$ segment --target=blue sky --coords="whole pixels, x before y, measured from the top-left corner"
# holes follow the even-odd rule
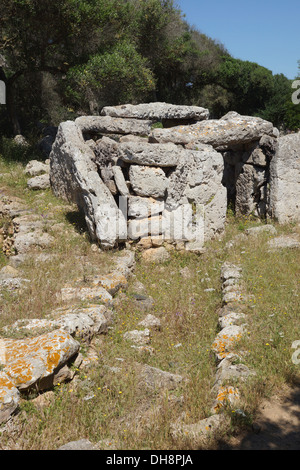
[[[211,38],[221,42],[232,56],[239,59],[255,62],[269,69],[275,74],[282,73],[289,79],[294,79],[298,74],[298,60],[300,60],[300,0],[252,0],[248,2],[243,0],[174,0],[184,14],[187,22]]]

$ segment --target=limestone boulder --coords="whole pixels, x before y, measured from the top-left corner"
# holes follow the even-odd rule
[[[183,157],[177,167],[169,176],[169,186],[167,192],[166,205],[166,209],[173,211],[180,206],[188,207],[192,208],[195,225],[196,237],[204,241],[214,237],[218,233],[223,231],[226,218],[227,206],[227,191],[225,187],[222,183],[224,167],[224,162],[222,154],[214,150],[212,146],[204,145],[200,145],[197,150],[185,149],[182,155]]]
[[[169,182],[164,172],[161,168],[155,167],[156,168],[137,165],[131,165],[129,173],[130,182],[135,193],[139,196],[143,196],[157,198],[163,198],[166,192],[169,185]]]
[[[94,161],[95,155],[89,146],[85,144],[80,130],[74,122],[67,121],[60,124],[50,157],[50,182],[54,194],[71,202],[75,203],[84,214],[89,232],[93,240],[98,240],[104,248],[112,248],[118,240],[127,238],[127,227],[126,222],[122,213],[119,209],[112,195],[100,177],[97,171],[97,167]]]
[[[159,143],[170,142],[183,145],[192,144],[193,148],[201,143],[211,145],[216,148],[228,149],[235,146],[258,140],[264,135],[274,136],[276,133],[272,123],[259,118],[247,116],[242,116],[237,113],[231,113],[218,120],[210,120],[200,121],[195,124],[187,126],[177,126],[176,128],[164,129],[153,129],[149,137],[150,141]]]
[[[50,170],[49,165],[43,162],[36,160],[31,160],[26,166],[24,171],[26,175],[28,175],[32,177],[40,175],[45,173],[49,173]]]
[[[103,305],[91,305],[93,306],[81,307],[59,308],[45,318],[37,319],[22,319],[17,321],[12,325],[5,327],[4,330],[7,334],[37,335],[41,331],[49,332],[55,329],[59,329],[65,331],[74,337],[83,338],[86,340],[92,339],[95,335],[107,333],[108,327],[112,321],[112,312]]]
[[[22,391],[26,390],[34,386],[38,389],[42,390],[52,386],[54,374],[69,361],[73,357],[79,352],[80,345],[70,334],[65,331],[59,329],[33,338],[28,338],[21,340],[2,338],[0,340],[0,362],[4,371],[16,388]]]
[[[260,211],[259,203],[264,200],[264,195],[261,190],[263,190],[267,179],[266,169],[263,167],[240,163],[236,168],[237,175],[236,178],[236,193],[235,210],[238,215],[248,215],[252,213],[255,215],[259,215]]]
[[[100,115],[122,118],[148,119],[157,121],[170,120],[199,120],[208,119],[209,115],[209,111],[205,108],[194,106],[175,105],[162,102],[154,102],[150,103],[134,105],[130,104],[116,106],[108,106],[103,108]]]
[[[125,197],[129,196],[129,191],[124,175],[120,166],[113,166],[112,169],[112,171],[114,178],[115,183],[118,190],[121,196]]]
[[[155,216],[164,211],[165,205],[164,200],[160,200],[151,198],[129,195],[128,200],[128,216],[141,219],[141,218],[145,218],[149,216]]]
[[[211,437],[213,437],[217,432],[221,432],[228,428],[229,424],[229,420],[222,414],[215,414],[198,422],[190,424],[186,424],[182,421],[178,421],[172,424],[171,427],[170,432],[173,439],[180,439],[187,438],[192,441],[197,443],[198,445],[201,444]]]
[[[142,253],[142,256],[143,260],[149,263],[161,263],[167,261],[170,257],[170,255],[167,250],[163,247],[159,247],[157,248],[150,248],[146,250]]]
[[[279,137],[277,152],[271,162],[270,167],[270,216],[276,219],[280,224],[300,221],[300,132]]]
[[[30,178],[27,182],[27,185],[29,189],[36,190],[41,190],[46,189],[50,187],[50,182],[49,175],[50,174],[46,173]]]
[[[182,382],[184,381],[184,377],[178,374],[171,373],[145,364],[143,365],[137,365],[137,369],[139,378],[139,382],[140,386],[144,387],[149,390],[153,391],[162,389],[173,390],[179,387]]]
[[[148,120],[130,119],[124,119],[108,116],[79,116],[75,121],[76,126],[84,133],[93,134],[123,134],[144,135],[148,135],[151,130],[151,126],[152,122]]]
[[[152,143],[130,142],[128,143],[121,143],[118,147],[119,158],[125,162],[147,166],[151,166],[168,167],[177,166],[182,157],[182,149],[174,144],[172,143],[158,144]]]
[[[17,254],[24,254],[28,252],[32,248],[37,247],[41,248],[45,248],[53,244],[54,240],[54,237],[47,233],[40,230],[37,230],[33,232],[22,232],[15,234],[14,241],[14,247]]]

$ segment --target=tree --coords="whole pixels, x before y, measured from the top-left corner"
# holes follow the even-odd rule
[[[155,79],[151,70],[147,67],[146,60],[136,50],[134,45],[127,40],[116,44],[111,48],[101,54],[93,54],[85,64],[70,68],[67,74],[66,81],[66,93],[72,103],[82,109],[86,109],[88,104],[90,109],[95,108],[99,111],[103,106],[110,105],[117,105],[128,102],[135,103],[148,97],[155,88]]]
[[[107,43],[115,40],[114,35],[113,20],[122,15],[126,18],[127,2],[112,0],[50,0],[2,0],[0,7],[0,52],[6,59],[7,67],[1,67],[1,75],[6,85],[8,114],[12,124],[14,133],[20,133],[20,125],[16,108],[17,97],[19,88],[26,89],[25,99],[31,90],[36,89],[36,98],[41,96],[40,84],[42,72],[47,72],[59,78],[67,72],[71,65],[82,63],[88,59],[89,55],[97,51],[103,42]],[[38,102],[37,107],[42,104]]]
[[[216,82],[222,87],[232,94],[233,100],[231,104],[231,109],[242,114],[246,114],[253,115],[263,108],[267,100],[272,96],[273,86],[273,76],[271,71],[255,63],[232,58],[227,56],[224,59],[215,78]]]

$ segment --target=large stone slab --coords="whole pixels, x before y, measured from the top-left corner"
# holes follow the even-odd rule
[[[176,126],[176,128],[164,129],[153,129],[149,138],[152,142],[171,142],[184,145],[194,143],[193,149],[199,143],[209,144],[216,148],[226,149],[260,139],[265,134],[273,136],[276,132],[272,123],[259,118],[246,116],[242,116],[237,113],[230,113],[222,119],[201,121],[188,126]]]
[[[71,335],[62,330],[55,330],[49,333],[32,338],[27,338],[23,340],[0,338],[0,362],[5,372],[13,384],[20,390],[26,390],[33,386],[42,390],[51,384],[51,377],[73,357],[79,352],[80,345]]]
[[[198,150],[191,150],[187,149],[182,152],[183,157],[177,167],[169,177],[169,186],[167,192],[166,205],[166,209],[170,211],[175,211],[181,206],[187,207],[190,205],[193,211],[193,218],[196,225],[197,235],[202,241],[207,240],[213,237],[218,233],[223,231],[226,218],[227,206],[227,191],[222,182],[224,166],[223,155],[212,148],[214,147],[201,144]],[[186,226],[186,221],[185,223],[182,218],[183,226]],[[187,214],[189,209],[184,212]]]
[[[88,229],[92,239],[99,240],[101,245],[106,248],[112,248],[118,239],[127,239],[127,227],[126,222],[122,213],[119,209],[111,193],[98,174],[96,165],[93,160],[95,156],[91,148],[85,144],[81,132],[74,122],[67,121],[60,124],[50,157],[50,181],[52,189],[55,195],[77,204],[78,208],[84,213]]]
[[[263,167],[240,163],[240,164],[236,166],[236,188],[235,209],[237,215],[248,215],[250,214],[259,215],[265,210],[260,207],[264,199],[264,195],[263,193],[267,179],[267,170]]]
[[[107,116],[79,116],[75,121],[75,123],[80,129],[83,133],[100,133],[123,134],[144,135],[148,135],[151,130],[152,121],[147,120],[129,119],[123,119]]]
[[[150,103],[144,103],[136,105],[129,104],[117,106],[109,106],[102,108],[101,115],[121,118],[125,118],[148,119],[161,121],[164,120],[184,120],[188,119],[195,120],[199,120],[208,119],[209,115],[209,111],[203,107],[193,106],[175,105],[162,102],[154,102]]]
[[[280,137],[278,138],[278,149],[270,165],[270,216],[275,219],[281,224],[287,223],[295,221],[300,221],[300,132]]]
[[[161,144],[134,142],[130,142],[128,143],[121,143],[118,148],[119,158],[128,163],[132,163],[142,165],[165,167],[176,166],[182,157],[182,150],[174,144],[170,143]]]

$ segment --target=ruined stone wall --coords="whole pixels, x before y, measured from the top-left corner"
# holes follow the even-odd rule
[[[180,248],[200,250],[204,242],[223,232],[228,204],[232,205],[238,215],[253,215],[264,218],[275,212],[270,205],[275,196],[270,187],[270,169],[278,148],[278,130],[268,121],[231,112],[219,120],[209,119],[209,112],[205,108],[171,105],[164,102],[102,108],[101,116],[82,116],[73,121],[61,122],[50,156],[50,182],[54,193],[76,203],[84,213],[91,236],[103,246],[110,248],[123,241],[131,240],[147,242],[147,246],[157,246],[166,241]]]

